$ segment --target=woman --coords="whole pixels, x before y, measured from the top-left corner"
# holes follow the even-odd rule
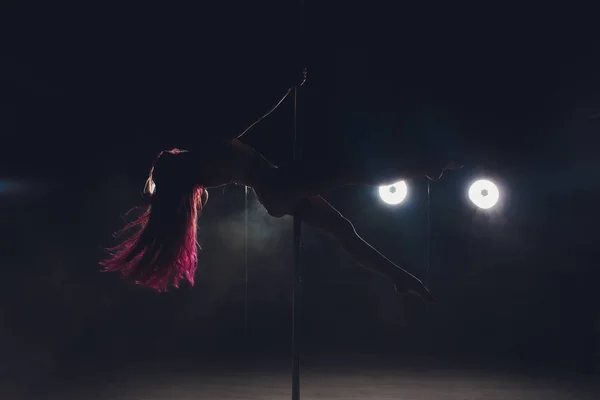
[[[276,167],[255,150],[236,138],[210,142],[199,151],[190,152],[176,149],[161,152],[153,164],[144,191],[150,204],[143,215],[122,230],[138,229],[133,235],[111,250],[111,257],[102,263],[106,271],[119,272],[125,278],[163,292],[171,283],[177,288],[182,279],[194,284],[198,248],[196,234],[198,212],[205,206],[208,199],[207,189],[235,183],[253,188],[259,200],[271,216],[297,215],[307,224],[334,238],[361,266],[387,277],[393,282],[397,293],[418,295],[428,302],[434,299],[421,281],[389,260],[366,242],[357,234],[352,224],[319,195],[325,191],[340,186],[352,184],[381,185],[416,176],[426,176],[430,179],[439,179],[444,170],[458,168],[452,163],[444,168],[424,169],[392,161],[374,171],[359,170],[352,160],[330,162],[298,161],[280,168]]]

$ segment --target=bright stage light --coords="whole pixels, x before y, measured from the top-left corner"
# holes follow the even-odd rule
[[[478,207],[484,209],[489,209],[495,206],[499,199],[499,191],[496,185],[492,182],[488,180],[478,180],[471,185],[468,192],[468,195],[471,201]]]
[[[386,203],[392,205],[397,205],[401,203],[405,199],[407,195],[407,186],[404,181],[400,181],[391,185],[381,186],[379,188],[379,194],[381,199]]]

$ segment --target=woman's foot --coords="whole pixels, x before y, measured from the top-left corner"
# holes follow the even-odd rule
[[[392,279],[394,283],[394,287],[397,294],[405,296],[412,295],[420,297],[423,301],[427,303],[431,303],[435,302],[435,299],[431,293],[423,283],[419,279],[412,275],[407,272],[405,275]]]

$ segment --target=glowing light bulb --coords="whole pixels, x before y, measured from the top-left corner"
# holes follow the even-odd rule
[[[498,188],[494,183],[488,180],[483,179],[475,182],[470,186],[468,193],[470,200],[478,207],[484,209],[490,209],[496,205],[500,197]]]
[[[379,195],[382,200],[386,203],[392,205],[397,205],[401,203],[405,199],[407,195],[407,186],[404,181],[400,181],[391,185],[381,186],[379,188]]]

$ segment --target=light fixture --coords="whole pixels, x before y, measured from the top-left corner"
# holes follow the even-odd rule
[[[382,200],[386,203],[390,205],[398,205],[406,198],[408,190],[405,181],[400,181],[391,185],[379,186],[379,195]]]
[[[471,201],[478,207],[482,209],[489,209],[495,206],[498,201],[500,196],[498,188],[494,183],[489,180],[482,179],[474,182],[469,188],[468,195]]]

